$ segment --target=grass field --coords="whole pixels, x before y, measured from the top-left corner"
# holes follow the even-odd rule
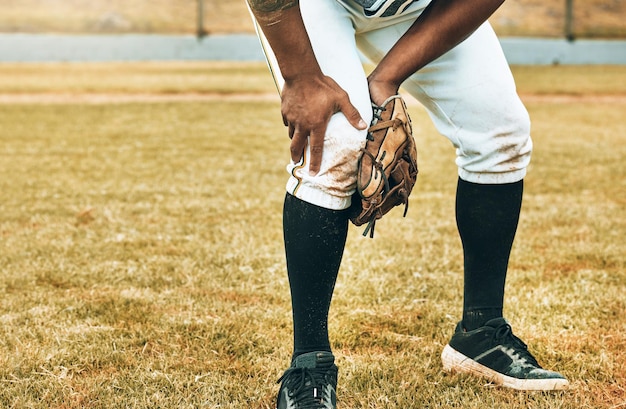
[[[288,144],[271,81],[262,64],[176,63],[168,64],[0,64],[0,408],[271,408],[279,378],[291,355],[290,309],[282,246],[281,213]],[[418,139],[420,174],[406,220],[397,211],[379,223],[374,241],[360,236],[361,230],[352,227],[331,313],[331,334],[340,369],[339,408],[477,408],[626,409],[626,239],[626,79],[626,67],[588,67],[514,67],[519,89],[532,117],[535,152],[528,177],[521,224],[511,260],[505,314],[544,366],[562,371],[572,382],[570,390],[556,393],[532,393],[503,390],[478,380],[442,372],[439,356],[461,312],[462,259],[453,216],[456,175],[452,146],[435,132],[423,110],[414,103],[410,107]]]

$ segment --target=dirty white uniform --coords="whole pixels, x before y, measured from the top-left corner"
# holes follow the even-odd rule
[[[402,88],[420,102],[425,107],[438,131],[452,142],[456,150],[456,162],[460,178],[469,182],[484,184],[499,184],[516,182],[524,178],[529,163],[532,146],[528,113],[517,95],[513,78],[499,42],[490,25],[486,22],[461,44],[415,73],[403,83]],[[324,74],[331,77],[345,90],[365,121],[371,121],[372,111],[367,82],[362,60],[376,64],[407,30],[431,0],[300,0],[301,13],[316,57]],[[327,129],[320,172],[315,176],[310,176],[308,170],[308,148],[301,162],[288,164],[289,178],[286,191],[305,201],[326,208],[340,210],[348,207],[356,185],[357,160],[360,148],[364,146],[366,133],[352,127],[341,113],[336,113],[331,119]],[[279,88],[284,84],[270,45],[257,29],[273,75]]]

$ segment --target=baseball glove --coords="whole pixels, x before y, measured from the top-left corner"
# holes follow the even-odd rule
[[[375,222],[397,205],[405,205],[404,217],[408,210],[408,199],[416,180],[418,174],[416,145],[412,133],[411,121],[404,101],[398,94],[387,99],[380,107],[373,104],[374,117],[371,125],[368,130],[367,140],[358,163],[357,184],[357,191],[352,199],[353,205],[352,214],[350,219],[357,227],[367,223],[363,236],[369,234],[373,239]]]

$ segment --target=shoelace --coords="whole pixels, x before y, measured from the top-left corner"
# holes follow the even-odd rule
[[[323,399],[324,389],[327,383],[326,376],[327,368],[288,368],[278,381],[278,383],[282,382],[287,389],[289,395],[300,407],[307,408],[317,408],[322,409],[326,408]]]
[[[528,350],[527,344],[513,334],[511,326],[508,324],[503,324],[496,328],[494,333],[493,338],[497,343],[513,346],[518,356],[526,361],[531,365],[538,368],[541,368],[536,360]]]

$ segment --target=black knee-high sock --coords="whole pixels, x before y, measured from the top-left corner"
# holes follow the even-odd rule
[[[283,225],[287,267],[291,291],[294,337],[294,357],[311,351],[331,351],[328,333],[328,315],[335,284],[347,236],[348,222],[347,212],[327,209],[313,205],[287,194],[284,204],[283,215]]]
[[[463,246],[464,256],[464,289],[463,324],[466,330],[472,330],[481,326],[490,319],[502,317],[505,282],[509,258],[519,219],[523,190],[523,181],[509,184],[493,185],[484,185],[471,183],[458,179],[456,209],[457,224]]]

